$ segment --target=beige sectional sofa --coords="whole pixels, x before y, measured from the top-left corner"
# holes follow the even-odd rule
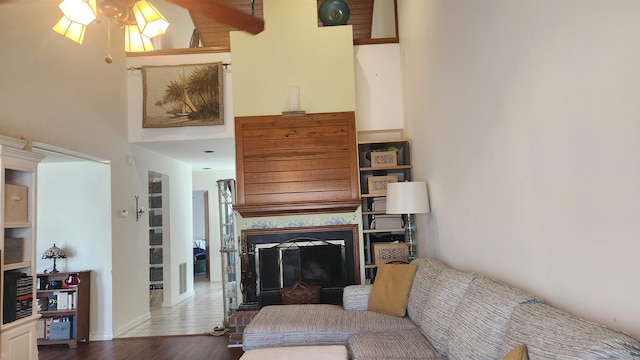
[[[247,350],[269,347],[316,345],[346,345],[351,360],[403,359],[500,359],[517,346],[525,343],[530,359],[640,359],[640,341],[615,330],[580,319],[547,304],[536,296],[480,275],[456,270],[435,259],[421,258],[413,261],[417,268],[410,293],[405,317],[397,317],[367,310],[367,303],[371,285],[356,285],[345,288],[343,306],[331,305],[273,305],[262,308],[244,331],[243,348]]]

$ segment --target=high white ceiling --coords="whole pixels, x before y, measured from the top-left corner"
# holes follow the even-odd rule
[[[173,159],[189,164],[193,171],[224,170],[231,170],[235,169],[235,143],[233,138],[226,138],[224,139],[189,140],[137,143],[136,145],[158,153]],[[60,148],[46,144],[34,142],[34,151],[47,156],[42,161],[47,163],[58,162],[70,162],[88,160],[103,162],[106,160],[96,158],[85,154],[77,153],[67,149]]]
[[[214,170],[231,170],[235,168],[235,143],[233,138],[227,138],[223,139],[189,140],[136,143],[136,145],[143,147],[171,158],[180,161],[190,164],[193,171]],[[208,153],[204,151],[213,151],[213,153]]]

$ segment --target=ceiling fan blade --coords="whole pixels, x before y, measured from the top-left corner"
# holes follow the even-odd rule
[[[221,23],[228,25],[234,28],[248,32],[252,34],[258,34],[264,30],[264,20],[250,15],[227,5],[224,5],[216,1],[203,2],[202,0],[166,0],[191,11],[197,11],[210,18]]]

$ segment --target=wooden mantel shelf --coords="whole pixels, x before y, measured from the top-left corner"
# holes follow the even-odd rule
[[[244,217],[259,217],[289,214],[312,213],[324,213],[347,212],[354,212],[360,205],[360,200],[346,201],[320,202],[290,203],[256,204],[241,205],[237,204],[233,207]]]
[[[271,115],[265,116],[237,117],[235,122],[237,186],[237,201],[233,208],[244,217],[253,217],[310,213],[353,212],[360,204],[355,117],[354,112],[336,112],[309,114],[294,116]]]

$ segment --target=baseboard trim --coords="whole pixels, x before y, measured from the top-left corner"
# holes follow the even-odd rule
[[[151,319],[151,314],[152,313],[148,312],[143,315],[127,323],[120,328],[114,331],[113,334],[113,338],[117,338],[121,336],[125,333],[130,330],[134,327],[146,321]]]

